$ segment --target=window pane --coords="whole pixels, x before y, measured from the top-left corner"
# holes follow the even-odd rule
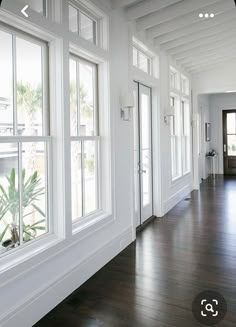
[[[43,111],[42,82],[42,47],[38,45],[20,38],[16,38],[16,47],[17,93],[17,119],[18,123],[17,128],[18,135],[24,135],[33,136],[42,135],[43,121]]]
[[[78,119],[78,107],[77,88],[77,81],[76,74],[77,66],[76,61],[71,59],[70,62],[70,111],[71,131],[71,136],[78,136],[78,124],[79,126]]]
[[[72,217],[73,221],[81,217],[82,217],[82,161],[81,142],[72,142],[71,145],[71,173],[72,195]]]
[[[96,132],[95,119],[96,95],[96,66],[85,62],[79,61],[79,73],[80,87],[79,91],[80,101],[80,136],[95,136],[97,131]]]
[[[146,55],[145,55],[141,52],[139,52],[139,68],[145,72],[148,73],[149,71],[149,61]]]
[[[79,17],[80,21],[80,36],[85,39],[93,43],[96,43],[96,22],[90,18],[86,15],[81,12]]]
[[[22,213],[23,217],[23,240],[26,242],[33,240],[46,233],[47,233],[47,148],[46,144],[42,142],[38,143],[24,143],[22,146],[22,180],[23,189],[22,193],[23,209]]]
[[[138,67],[138,51],[134,46],[133,48],[133,65],[136,67]]]
[[[13,97],[12,99],[13,93],[13,73],[12,69],[13,65],[12,42],[12,37],[10,34],[0,31],[0,42],[1,46],[0,57],[0,136],[13,135]]]
[[[78,33],[78,12],[73,6],[69,5],[69,29],[71,32]]]
[[[148,149],[151,147],[150,134],[150,130],[151,128],[150,123],[151,119],[150,114],[150,96],[146,94],[142,94],[141,97],[141,115],[142,133],[142,149]]]
[[[0,248],[0,254],[4,252],[9,249],[13,248],[19,245],[19,208],[18,185],[18,148],[17,144],[10,143],[8,144],[1,144],[0,147],[0,243],[3,247]]]
[[[236,114],[234,113],[227,113],[227,134],[236,134]]]
[[[151,189],[150,184],[151,165],[151,150],[149,149],[147,150],[142,150],[142,157],[143,169],[144,171],[142,175],[143,183],[143,207],[148,206],[146,205],[150,204],[151,198],[150,199],[151,195],[150,190]]]
[[[97,157],[97,142],[95,141],[85,141],[84,144],[84,201],[85,213],[83,214],[87,215],[97,210],[98,208],[98,178],[97,174],[98,170],[97,164],[98,166]]]
[[[228,152],[228,156],[236,156],[236,135],[229,135],[227,136]]]
[[[44,1],[42,0],[30,0],[26,1],[21,2],[26,5],[29,5],[30,9],[31,9],[41,14],[44,14],[44,12],[46,8],[44,8]]]

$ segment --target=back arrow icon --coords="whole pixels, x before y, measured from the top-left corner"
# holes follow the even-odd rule
[[[29,5],[26,5],[21,11],[24,16],[28,18],[29,16],[26,12],[27,8],[28,10]]]

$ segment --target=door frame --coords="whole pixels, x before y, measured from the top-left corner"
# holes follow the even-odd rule
[[[222,147],[223,155],[223,172],[225,176],[230,175],[232,174],[226,174],[226,162],[225,157],[228,157],[228,155],[225,156],[224,146],[225,144],[227,148],[227,115],[229,113],[235,113],[236,115],[236,109],[226,109],[222,110],[222,124],[223,142],[223,149]],[[226,148],[226,153],[228,154],[227,150]],[[235,159],[236,161],[236,156]],[[233,173],[232,176],[234,175]]]
[[[151,156],[150,161],[151,169],[150,167],[151,176],[150,181],[151,179],[151,199],[152,215],[146,219],[147,220],[142,221],[142,193],[141,195],[142,189],[142,175],[139,173],[137,173],[139,178],[138,179],[138,187],[136,191],[135,189],[135,193],[138,192],[139,205],[138,207],[139,225],[137,225],[137,221],[136,222],[136,227],[139,227],[146,223],[149,219],[153,217],[154,209],[154,179],[153,158],[153,125],[152,121],[153,115],[153,88],[145,84],[134,79],[133,82],[137,84],[137,92],[138,90],[137,99],[137,117],[136,124],[138,124],[137,128],[138,136],[138,156],[139,164],[141,161],[141,153],[140,148],[141,144],[140,121],[140,86],[142,86],[150,90],[150,138],[151,136],[150,143],[151,150],[150,152]],[[136,219],[137,220],[137,216]]]

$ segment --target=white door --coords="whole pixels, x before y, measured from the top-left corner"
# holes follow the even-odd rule
[[[153,177],[152,172],[152,141],[151,118],[151,89],[141,84],[134,82],[134,90],[136,102],[136,107],[134,113],[134,151],[135,165],[134,169],[135,173],[135,209],[137,226],[142,224],[153,215],[153,198],[152,187],[153,189],[152,181]]]

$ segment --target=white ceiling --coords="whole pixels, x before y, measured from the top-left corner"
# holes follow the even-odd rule
[[[146,34],[147,39],[153,40],[153,44],[168,52],[178,64],[191,73],[199,72],[205,69],[236,58],[236,9],[234,0],[111,0],[116,8],[124,8],[126,14],[127,20],[135,22],[137,32],[141,32]],[[200,13],[216,14],[214,18],[199,18]]]

